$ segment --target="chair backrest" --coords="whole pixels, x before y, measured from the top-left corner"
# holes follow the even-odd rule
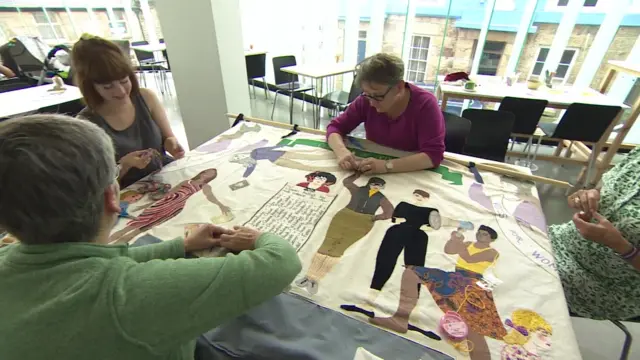
[[[0,93],[18,90],[28,88],[35,86],[35,84],[27,79],[23,78],[19,78],[15,77],[17,78],[12,78],[4,80],[0,80]]]
[[[535,132],[538,123],[544,111],[548,104],[548,100],[532,99],[509,97],[505,97],[500,104],[499,110],[513,113],[515,117],[515,120],[512,132],[515,133],[531,135]]]
[[[446,132],[445,133],[445,150],[454,153],[462,154],[471,128],[471,123],[468,119],[449,113],[443,111]]]
[[[170,72],[171,70],[170,61],[169,59],[167,49],[163,50],[162,51],[163,56],[167,63],[167,67]]]
[[[285,84],[291,82],[298,82],[298,76],[287,73],[279,69],[284,67],[296,65],[296,60],[295,56],[291,55],[281,56],[272,58],[272,61],[274,69],[275,85]]]
[[[354,72],[354,77],[350,90],[347,103],[349,104],[353,102],[362,92],[361,88],[359,86],[356,81],[356,77]]]
[[[152,52],[140,50],[140,49],[133,48],[136,57],[138,61],[138,62],[143,63],[141,62],[151,61],[155,60],[154,55]]]
[[[572,103],[569,107],[561,119],[552,136],[554,138],[578,141],[597,142],[602,136],[611,123],[616,117],[621,110],[621,106],[614,106],[596,105],[580,103]]]
[[[248,79],[252,79],[265,77],[266,73],[266,54],[257,54],[245,56],[246,67],[247,75]]]
[[[514,113],[503,111],[468,109],[463,112],[462,117],[471,121],[471,129],[464,150],[464,154],[486,159],[503,162],[505,157],[515,118]]]
[[[143,45],[147,45],[150,43],[147,41],[135,41],[130,43],[132,44],[130,45],[135,46]]]

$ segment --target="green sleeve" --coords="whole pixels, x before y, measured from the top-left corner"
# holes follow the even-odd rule
[[[287,241],[273,234],[263,234],[257,241],[255,250],[232,254],[219,258],[180,259],[174,260],[154,260],[142,263],[127,263],[114,281],[110,307],[114,315],[115,324],[126,339],[159,354],[192,340],[201,334],[214,328],[220,324],[277,295],[292,282],[302,268],[295,250]]]
[[[164,241],[160,243],[148,245],[132,247],[128,248],[128,255],[137,262],[146,262],[155,259],[170,259],[183,258],[185,254],[184,249],[184,241],[181,237],[168,241]]]

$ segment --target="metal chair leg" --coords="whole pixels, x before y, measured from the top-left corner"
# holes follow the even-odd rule
[[[628,360],[628,358],[633,339],[631,334],[628,330],[626,326],[619,321],[617,320],[610,320],[612,323],[622,330],[625,335],[625,339],[622,351],[620,356],[620,360]]]
[[[255,85],[254,79],[251,79],[251,83],[253,90],[253,97],[255,100],[256,96]]]
[[[273,117],[274,113],[277,100],[277,96],[280,91],[281,90],[277,90],[275,93],[273,105],[271,116],[271,120],[273,120]]]
[[[264,91],[265,95],[265,99],[267,99],[269,98],[268,93],[268,87],[266,82],[266,78],[264,77],[262,77]]]

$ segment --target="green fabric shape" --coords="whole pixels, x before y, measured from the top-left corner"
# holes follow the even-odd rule
[[[325,149],[328,150],[332,150],[327,142],[310,139],[297,139],[293,140],[289,139],[282,139],[277,146],[287,146],[292,147],[296,145],[302,145]],[[443,180],[449,181],[452,185],[462,185],[462,173],[450,170],[448,167],[441,165],[439,167],[432,169],[428,169],[428,171],[432,171],[441,175]],[[347,146],[347,147],[355,156],[363,158],[374,158],[384,160],[391,160],[397,158],[397,157],[363,150]]]

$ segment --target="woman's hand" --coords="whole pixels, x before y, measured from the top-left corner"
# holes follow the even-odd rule
[[[185,154],[185,150],[183,148],[179,143],[175,137],[169,137],[165,139],[164,143],[164,147],[167,152],[172,155],[175,159],[179,159],[183,158]]]
[[[134,151],[127,154],[120,159],[120,163],[125,171],[132,168],[143,169],[147,167],[153,158],[155,150],[151,149],[144,150]]]
[[[366,158],[360,162],[358,170],[366,175],[387,173],[387,171],[384,160],[377,159],[373,158]]]
[[[585,239],[599,243],[613,249],[614,250],[619,253],[624,253],[629,250],[630,246],[628,242],[616,228],[607,219],[597,212],[593,212],[592,215],[596,222],[591,224],[591,216],[587,216],[584,212],[579,212],[573,215],[573,221],[578,231]]]
[[[341,169],[346,170],[358,170],[358,161],[356,157],[347,149],[345,147],[345,149],[342,153],[336,154],[338,159],[338,163]]]
[[[235,233],[230,230],[210,224],[204,224],[191,231],[190,230],[184,241],[185,252],[189,252],[207,249],[221,244],[221,237]]]
[[[576,192],[568,197],[568,203],[569,207],[579,211],[582,211],[590,217],[591,215],[599,210],[600,191],[596,189],[592,189],[590,190],[580,190]]]
[[[240,252],[246,250],[251,250],[255,249],[255,243],[262,233],[254,229],[242,226],[234,226],[234,231],[229,234],[224,234],[221,236],[220,245],[232,251],[236,252]]]

